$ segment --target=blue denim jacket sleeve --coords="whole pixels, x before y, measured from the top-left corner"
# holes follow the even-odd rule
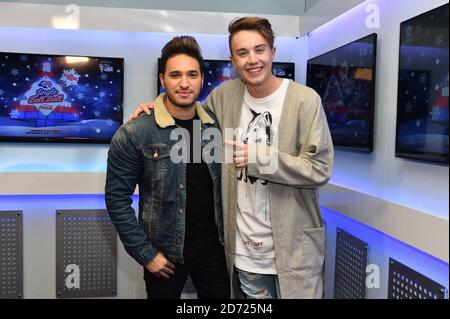
[[[150,242],[142,224],[137,220],[134,209],[131,207],[133,194],[142,171],[142,166],[139,154],[137,149],[125,128],[122,126],[113,137],[108,154],[107,173],[105,191],[105,199],[107,210],[127,253],[131,256],[139,263],[144,266],[156,256],[157,250]]]

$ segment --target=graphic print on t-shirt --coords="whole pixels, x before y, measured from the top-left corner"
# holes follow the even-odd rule
[[[262,113],[258,113],[250,109],[251,113],[253,114],[253,118],[246,129],[241,136],[241,142],[245,144],[254,143],[264,143],[269,146],[271,145],[273,135],[272,132],[272,116],[270,112],[266,111]],[[247,175],[247,168],[240,171],[238,178],[238,182],[243,180],[246,184],[248,181],[253,185],[258,179],[254,177]],[[268,181],[262,181],[262,185],[266,185]]]
[[[270,198],[270,192],[271,184],[263,174],[257,174],[258,169],[262,167],[262,163],[249,163],[249,167],[255,168],[255,176],[245,169],[236,170],[237,184],[236,235],[236,245],[235,266],[239,269],[250,272],[265,274],[277,274],[275,263],[275,255],[272,230]],[[244,98],[237,137],[238,142],[249,145],[256,144],[269,147],[272,151],[277,148],[278,129],[289,81],[285,80],[277,90],[270,95],[262,98],[255,98],[246,90],[244,94]],[[249,162],[257,159],[250,156]]]

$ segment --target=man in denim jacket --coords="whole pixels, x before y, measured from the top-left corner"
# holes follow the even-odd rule
[[[221,202],[220,148],[221,142],[219,134],[210,134],[218,131],[218,126],[213,115],[196,102],[203,82],[203,61],[197,41],[188,35],[173,38],[162,50],[160,81],[167,91],[156,99],[153,115],[145,115],[132,122],[124,124],[113,137],[108,155],[108,164],[105,196],[107,209],[127,252],[139,263],[144,266],[144,278],[149,299],[166,298],[179,299],[188,275],[193,280],[199,298],[228,298],[230,293],[223,246],[223,220]],[[135,187],[139,184],[139,216],[138,221],[131,205]]]

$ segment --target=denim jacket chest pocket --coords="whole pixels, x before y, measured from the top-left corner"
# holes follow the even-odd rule
[[[143,157],[143,165],[144,175],[146,183],[153,182],[152,184],[157,183],[161,183],[165,181],[167,177],[170,167],[170,148],[168,144],[162,143],[158,143],[156,144],[148,144],[142,145],[140,149],[141,149]]]

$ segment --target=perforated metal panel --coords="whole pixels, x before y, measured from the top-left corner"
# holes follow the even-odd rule
[[[389,260],[389,276],[388,299],[445,299],[447,294],[446,288],[428,278],[412,269],[391,258]]]
[[[23,236],[22,211],[0,211],[0,299],[15,299],[23,297]]]
[[[58,298],[109,296],[116,295],[117,278],[117,237],[115,229],[108,215],[106,210],[61,210],[56,213],[56,293]]]
[[[335,299],[365,299],[366,292],[365,287],[366,269],[367,265],[368,245],[364,242],[344,231],[338,228],[337,230],[336,245],[334,296]]]

